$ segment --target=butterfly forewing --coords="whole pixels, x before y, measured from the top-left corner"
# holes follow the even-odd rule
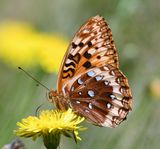
[[[95,66],[101,66],[105,64],[110,64],[115,67],[118,67],[118,58],[115,47],[114,42],[112,38],[112,34],[110,29],[102,16],[96,16],[91,18],[79,29],[79,30],[75,35],[72,41],[69,46],[67,51],[63,59],[59,73],[58,77],[57,86],[57,90],[59,94],[63,89],[63,88],[68,82],[68,80],[71,84],[72,82],[71,78],[76,77],[80,74],[85,72],[89,69]]]
[[[99,16],[91,17],[84,25],[83,24],[72,40],[64,57],[59,71],[57,85],[57,93],[53,92],[55,99],[56,106],[60,109],[65,109],[68,107],[72,108],[76,113],[83,116],[90,121],[96,125],[102,126],[115,127],[124,120],[126,119],[128,113],[131,109],[132,103],[132,99],[130,90],[127,79],[120,71],[118,67],[119,66],[117,53],[115,47],[111,31],[103,17]]]

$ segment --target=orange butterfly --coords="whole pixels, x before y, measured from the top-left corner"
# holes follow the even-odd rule
[[[119,69],[118,57],[113,39],[111,30],[108,26],[103,17],[98,15],[91,18],[83,25],[81,27],[72,40],[64,57],[59,71],[57,85],[57,91],[53,91],[49,92],[49,99],[55,104],[58,109],[65,110],[69,108],[72,108],[74,112],[84,117],[96,125],[102,126],[115,127],[121,123],[122,121],[126,119],[128,113],[131,109],[132,105],[132,99],[131,92],[129,87],[127,78],[124,75]]]

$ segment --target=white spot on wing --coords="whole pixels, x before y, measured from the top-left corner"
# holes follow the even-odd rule
[[[103,67],[103,68],[108,71],[110,69],[106,66]]]
[[[112,94],[109,95],[111,99],[116,99],[116,96]]]
[[[104,83],[106,86],[109,86],[110,82],[107,80],[105,80]]]
[[[82,92],[78,92],[79,95],[82,95]]]
[[[73,61],[69,59],[67,59],[66,62],[66,64],[68,64]]]
[[[90,104],[88,105],[89,109],[90,109],[94,108],[92,107],[92,103],[88,103]]]
[[[92,70],[93,71],[90,71],[86,74],[90,77],[93,77],[95,74],[96,73]]]
[[[84,34],[90,33],[89,32],[89,30],[87,29],[85,29],[81,32]]]
[[[96,49],[92,48],[88,50],[88,54],[89,52],[92,56],[96,51]]]
[[[71,89],[71,91],[74,91],[74,86],[72,86]]]
[[[101,43],[100,41],[97,45],[97,47],[100,47],[98,48],[102,47],[103,43],[103,40]]]
[[[72,55],[74,55],[79,52],[80,48],[78,45],[76,49],[72,49],[70,53],[72,53]]]
[[[114,71],[112,70],[110,71],[111,75],[115,76],[116,75]]]
[[[80,77],[77,81],[79,85],[83,84],[83,82]]]
[[[79,104],[80,104],[80,101],[77,100],[76,103]]]
[[[89,34],[93,37],[94,35],[94,33]]]
[[[92,45],[93,45],[97,42],[94,38],[93,40],[91,40]]]
[[[74,50],[71,46],[70,49],[70,54],[71,52],[73,56],[74,54],[75,56],[76,52],[77,54],[80,48],[78,45]],[[81,41],[82,39],[76,36],[73,40],[72,42],[74,42],[77,46]]]
[[[113,95],[115,95],[117,100],[122,100],[123,97],[122,94],[113,93],[115,94]],[[116,101],[115,99],[114,102]]]
[[[112,106],[110,103],[107,103],[106,105],[109,110]]]
[[[90,90],[89,89],[88,94],[90,97],[94,97],[94,91]]]
[[[99,81],[103,79],[103,76],[99,76],[101,75],[95,77],[96,81]]]
[[[120,83],[120,78],[117,78],[117,83]]]
[[[105,53],[107,49],[107,47],[101,47],[97,50],[100,52],[104,51]]]
[[[82,39],[76,36],[73,40],[72,42],[74,42],[77,46],[81,41]]]
[[[97,43],[102,42],[105,40],[100,38],[97,40]]]

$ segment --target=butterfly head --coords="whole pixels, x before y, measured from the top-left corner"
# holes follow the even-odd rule
[[[57,93],[57,91],[52,90],[48,92],[48,98],[49,102],[53,103],[55,106],[57,108],[61,110],[67,110],[70,106],[71,108],[70,102],[67,97],[65,97]]]
[[[57,95],[57,91],[52,90],[48,92],[48,98],[49,102],[53,103],[55,100],[56,98],[57,100],[58,93]]]

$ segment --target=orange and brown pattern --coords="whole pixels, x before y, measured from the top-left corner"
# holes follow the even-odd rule
[[[118,57],[115,46],[112,36],[111,30],[106,22],[103,17],[98,15],[91,18],[83,25],[81,27],[72,40],[64,57],[59,71],[57,85],[57,91],[50,91],[49,96],[59,109],[63,110],[68,108],[72,108],[76,113],[84,117],[96,125],[101,126],[115,127],[121,123],[122,121],[126,119],[128,113],[131,109],[132,105],[132,98],[130,88],[128,84],[128,81],[124,74],[119,70],[119,66]]]

